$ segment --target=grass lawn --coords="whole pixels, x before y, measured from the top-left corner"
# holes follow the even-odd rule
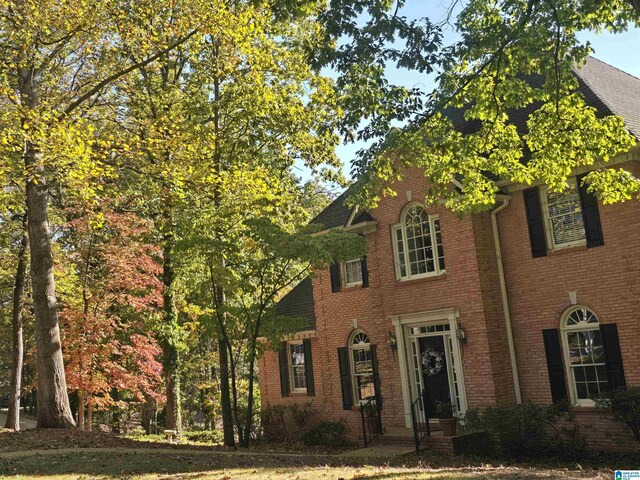
[[[640,465],[639,456],[590,456],[582,466],[574,463],[539,460],[532,464],[513,463],[503,466],[495,459],[464,457],[448,457],[429,452],[399,456],[386,453],[384,457],[368,458],[349,456],[348,452],[297,448],[293,445],[258,445],[249,450],[231,451],[218,445],[216,435],[204,431],[187,435],[182,444],[168,444],[159,437],[127,438],[107,433],[52,429],[17,432],[0,431],[0,479],[39,478],[62,480],[106,479],[167,479],[254,480],[265,479],[308,480],[397,479],[418,480],[457,479],[519,480],[558,479],[613,479],[613,468],[633,469]]]
[[[337,457],[322,456],[304,457],[250,454],[240,455],[229,454],[223,455],[215,452],[193,453],[180,452],[170,453],[134,452],[93,452],[55,453],[0,460],[0,478],[43,478],[60,480],[95,479],[159,479],[176,478],[189,479],[234,480],[283,479],[294,480],[409,479],[423,480],[450,479],[493,479],[497,480],[518,479],[613,479],[612,470],[583,470],[578,467],[549,469],[541,467],[472,465],[459,464],[455,466],[443,466],[442,461],[436,461],[433,466],[416,456],[396,459],[391,465],[373,460],[342,460]]]

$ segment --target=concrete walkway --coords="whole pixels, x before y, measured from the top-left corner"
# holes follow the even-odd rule
[[[410,446],[396,445],[375,445],[370,447],[353,450],[345,453],[340,456],[347,458],[391,458],[399,456],[403,456],[415,452],[415,448]]]
[[[21,430],[35,429],[37,424],[36,419],[32,417],[27,415],[23,412],[21,412],[20,417],[20,426]],[[4,427],[7,417],[7,409],[0,409],[0,428]]]

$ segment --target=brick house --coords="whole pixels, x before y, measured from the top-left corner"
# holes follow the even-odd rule
[[[428,413],[441,401],[453,403],[458,413],[470,408],[527,401],[545,405],[568,397],[577,407],[577,419],[590,447],[601,449],[636,447],[630,436],[595,409],[589,395],[622,385],[640,385],[640,349],[635,343],[640,336],[640,209],[635,201],[604,206],[579,183],[586,170],[575,171],[568,190],[562,193],[548,192],[545,186],[503,185],[492,211],[461,218],[442,207],[423,205],[426,180],[418,170],[407,172],[403,180],[392,186],[399,195],[382,199],[378,207],[366,213],[345,207],[346,191],[313,220],[327,229],[338,228],[364,235],[369,251],[365,258],[337,264],[301,282],[278,305],[279,314],[306,318],[309,326],[290,338],[279,351],[267,351],[258,364],[263,406],[312,401],[320,419],[346,419],[354,439],[362,433],[359,405],[372,399],[380,404],[383,432],[411,431],[412,404],[424,390]],[[640,80],[591,57],[576,74],[585,99],[603,115],[622,115],[630,132],[640,140]],[[640,148],[620,155],[612,162],[640,176]],[[526,115],[513,121],[525,123]],[[462,123],[457,128],[474,128]]]

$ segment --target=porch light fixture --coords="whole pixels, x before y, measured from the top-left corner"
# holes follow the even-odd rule
[[[456,331],[456,336],[459,341],[463,343],[466,342],[466,334],[465,330],[461,327],[458,327]]]
[[[395,351],[397,350],[397,340],[395,332],[389,330],[387,336],[387,343],[392,350]]]

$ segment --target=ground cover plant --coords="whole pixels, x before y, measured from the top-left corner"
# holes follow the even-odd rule
[[[486,447],[488,453],[517,459],[560,458],[572,460],[581,458],[585,453],[585,443],[571,413],[571,405],[567,403],[544,406],[535,405],[529,402],[513,406],[495,406],[486,408],[482,412],[476,409],[469,410],[461,419],[462,429],[466,432],[486,432],[488,443]]]

